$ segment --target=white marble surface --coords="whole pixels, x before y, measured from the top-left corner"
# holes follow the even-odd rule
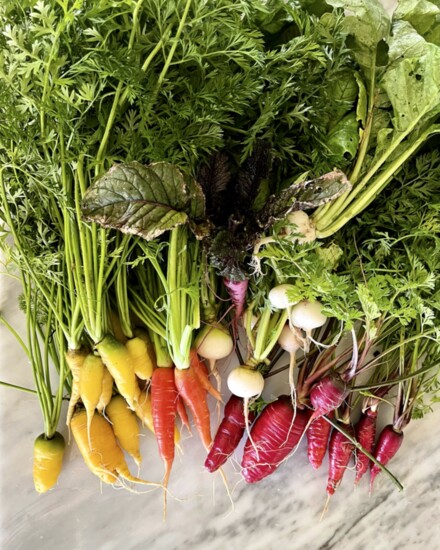
[[[162,523],[162,495],[158,492],[147,494],[132,494],[106,486],[100,487],[99,480],[88,471],[74,445],[68,447],[64,468],[57,487],[44,496],[35,494],[32,479],[32,456],[33,440],[43,430],[37,399],[30,395],[0,386],[1,420],[0,430],[1,528],[1,548],[7,550],[54,550],[60,548],[67,550],[131,550],[145,548],[169,550],[184,548],[209,550],[232,549],[271,550],[283,546],[288,549],[332,549],[434,549],[439,547],[438,505],[440,501],[440,446],[438,442],[439,409],[421,422],[410,423],[402,450],[392,464],[392,470],[405,485],[405,492],[399,493],[387,478],[378,479],[375,494],[368,498],[366,480],[354,492],[352,471],[347,472],[343,483],[331,503],[329,512],[320,523],[319,518],[325,501],[326,463],[317,473],[307,464],[304,442],[297,453],[272,476],[254,487],[240,482],[237,460],[225,468],[231,487],[235,485],[233,495],[234,505],[232,509],[220,479],[203,471],[204,452],[196,436],[182,441],[184,454],[176,459],[170,486],[175,498],[169,498],[167,523]],[[0,327],[0,379],[23,385],[31,385],[30,368],[20,348],[5,328]],[[16,308],[17,286],[2,278],[0,307],[9,322],[22,329],[24,317]],[[140,475],[157,481],[163,474],[154,439],[147,432],[142,443],[144,462]],[[268,393],[278,393],[286,388],[286,377],[278,377],[267,389]],[[129,465],[135,473],[134,463]]]

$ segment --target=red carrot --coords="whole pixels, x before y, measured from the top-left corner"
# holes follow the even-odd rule
[[[322,416],[315,419],[310,425],[307,430],[308,452],[308,458],[310,463],[314,469],[318,469],[321,465],[327,451],[329,437],[332,427],[330,423]],[[334,413],[330,412],[328,416],[333,419]]]
[[[371,454],[373,450],[376,433],[377,409],[367,409],[362,415],[356,426],[355,432],[358,443],[367,451]],[[356,470],[355,485],[359,482],[368,469],[371,460],[361,451],[357,449],[355,462]]]
[[[315,410],[310,420],[313,420],[327,414],[336,409],[342,404],[348,395],[349,392],[345,383],[337,373],[332,372],[324,377],[316,384],[312,388],[310,392],[310,400]]]
[[[232,454],[242,439],[245,429],[244,403],[242,398],[232,395],[225,407],[224,412],[224,417],[218,429],[212,446],[205,461],[205,468],[211,473],[216,471],[223,465]],[[252,423],[256,416],[254,412],[249,411],[249,422]]]
[[[165,368],[161,367],[154,370],[151,382],[151,399],[153,422],[154,429],[160,455],[164,462],[165,466],[164,486],[166,487],[169,479],[174,458],[175,447],[174,440],[175,420],[176,416],[177,398],[178,398],[176,386],[174,380],[174,368]]]
[[[223,401],[220,393],[211,383],[209,379],[209,372],[206,364],[202,361],[198,355],[196,350],[191,350],[190,354],[191,360],[190,358],[191,365],[192,365],[203,388],[219,401]]]
[[[229,279],[224,278],[223,280],[226,288],[228,292],[235,309],[235,324],[241,317],[244,311],[245,302],[246,298],[246,294],[248,286],[248,281],[247,279],[236,281]]]
[[[403,432],[399,431],[396,431],[392,425],[387,425],[380,434],[373,455],[377,461],[386,466],[388,463],[395,455],[399,449],[403,441]],[[370,493],[371,493],[376,476],[380,473],[381,469],[378,465],[372,464],[370,472]]]
[[[354,444],[343,434],[335,428],[330,439],[329,450],[329,471],[327,487],[327,493],[329,497],[335,493],[335,491],[340,484],[353,452],[354,448]],[[344,426],[344,429],[349,436],[354,436],[354,429],[350,426]]]
[[[244,480],[249,483],[256,483],[274,472],[293,450],[299,441],[307,425],[308,415],[305,411],[298,409],[293,424],[294,414],[290,396],[285,395],[278,398],[278,400],[268,405],[254,423],[251,433],[254,446],[249,438],[246,442],[242,462]]]
[[[210,414],[206,399],[207,392],[203,387],[192,364],[187,369],[175,369],[175,381],[178,392],[185,404],[189,409],[193,417],[196,428],[206,449],[210,449],[212,442],[210,430]]]

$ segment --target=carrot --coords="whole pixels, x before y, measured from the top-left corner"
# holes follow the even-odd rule
[[[175,369],[175,381],[178,393],[182,398],[185,404],[191,412],[196,428],[207,451],[210,449],[212,443],[210,427],[210,413],[206,399],[207,392],[202,385],[194,367],[192,361],[190,365],[187,369]]]
[[[156,367],[154,354],[154,350],[147,343],[143,338],[136,336],[125,343],[131,357],[134,371],[137,377],[143,380],[150,380],[154,369]]]
[[[356,431],[356,439],[363,448],[371,454],[373,450],[375,440],[376,432],[377,410],[369,408],[362,415],[356,426],[355,433]],[[368,469],[371,460],[361,451],[357,449],[355,462],[356,470],[355,485],[359,482]]]
[[[72,374],[72,380],[71,391],[66,420],[66,425],[70,427],[70,422],[76,405],[80,398],[79,384],[80,376],[80,371],[83,363],[89,352],[84,349],[75,350],[70,348],[65,355],[67,364]]]
[[[132,360],[128,349],[111,335],[107,335],[95,346],[101,356],[102,360],[112,376],[114,380],[119,392],[126,400],[131,409],[134,410],[138,399],[140,391],[132,364]]]
[[[353,452],[354,448],[354,444],[342,433],[338,430],[334,429],[331,436],[329,446],[329,470],[327,486],[327,493],[329,497],[335,493],[335,491],[340,484]],[[343,426],[348,435],[354,436],[354,429],[350,426]]]
[[[111,330],[114,336],[120,343],[124,344],[127,342],[127,338],[123,331],[120,319],[118,315],[114,310],[110,309],[108,313],[109,318],[109,322]]]
[[[205,468],[211,473],[217,471],[228,459],[237,447],[243,437],[246,426],[244,411],[244,402],[242,398],[232,395],[226,405],[224,411],[224,417],[217,431],[211,448],[205,461]],[[252,423],[256,415],[253,411],[249,411],[249,422]]]
[[[160,456],[164,462],[165,470],[163,485],[167,487],[175,454],[175,447],[174,436],[176,413],[177,401],[178,395],[174,378],[174,367],[160,367],[154,370],[151,383],[151,399],[153,424]]]
[[[138,417],[141,421],[143,426],[146,426],[154,434],[154,428],[152,411],[151,398],[150,393],[144,389],[140,394],[139,401],[136,406],[135,412]],[[176,425],[174,428],[174,442],[177,446],[180,440],[180,433]]]
[[[47,438],[45,434],[42,434],[35,439],[34,446],[33,479],[35,488],[38,493],[44,493],[56,485],[62,467],[65,445],[64,437],[60,433],[56,432],[52,438]]]
[[[118,395],[112,398],[106,409],[106,412],[112,424],[114,433],[120,445],[131,456],[139,467],[141,462],[140,446],[139,439],[140,435],[138,423],[135,414],[129,409],[125,400],[122,396]]]
[[[283,394],[278,400],[267,405],[252,427],[251,434],[254,445],[249,437],[246,442],[241,464],[243,468],[242,473],[246,483],[256,483],[274,472],[288,456],[299,442],[306,427],[309,415],[303,410],[297,409],[295,416],[291,402],[291,397]]]
[[[223,281],[226,288],[231,299],[233,305],[235,309],[234,324],[236,325],[238,321],[241,317],[243,315],[248,285],[248,281],[247,279],[235,281],[230,279],[224,278]]]
[[[308,444],[308,458],[310,463],[314,469],[318,469],[322,464],[322,462],[326,454],[328,445],[329,438],[332,426],[323,416],[317,418],[311,423],[306,432]],[[328,416],[331,418],[335,415],[331,411]]]
[[[348,395],[349,392],[345,383],[337,373],[332,372],[324,377],[311,388],[310,395],[310,400],[315,410],[312,415],[310,420],[312,421],[335,410],[342,404]]]
[[[84,460],[92,473],[99,477],[104,483],[113,484],[120,479],[120,477],[132,482],[160,487],[161,484],[143,480],[139,478],[132,476],[125,461],[123,453],[116,441],[115,435],[109,422],[100,414],[94,414],[90,428],[90,446],[87,434],[87,420],[85,411],[82,410],[75,413],[72,419],[71,425],[72,433]]]
[[[80,372],[79,388],[81,399],[85,407],[87,413],[88,425],[87,431],[90,432],[90,425],[96,408],[99,403],[102,389],[104,370],[104,366],[100,357],[98,357],[92,353],[88,354],[83,363]]]
[[[380,434],[373,455],[382,465],[386,466],[390,460],[394,457],[403,442],[403,432],[397,430],[391,425],[386,425]],[[370,472],[370,493],[372,492],[373,484],[376,477],[382,469],[376,464],[372,464]]]
[[[190,428],[189,421],[185,405],[181,396],[178,396],[177,405],[177,412],[180,419],[183,425],[186,427],[189,432],[191,432]]]
[[[113,391],[113,378],[110,373],[106,367],[104,367],[104,370],[102,384],[101,393],[98,405],[96,407],[99,412],[103,411],[109,403],[112,397]]]
[[[195,371],[198,378],[203,388],[219,401],[223,401],[220,392],[213,386],[209,380],[209,372],[207,367],[205,363],[201,361],[199,355],[198,357],[197,351],[193,349],[190,353],[190,362]]]

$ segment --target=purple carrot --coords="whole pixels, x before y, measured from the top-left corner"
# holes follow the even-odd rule
[[[311,421],[322,416],[326,415],[335,410],[342,404],[348,395],[349,392],[345,383],[337,373],[332,372],[326,375],[313,386],[310,392],[310,400],[315,410],[312,415]]]
[[[340,484],[353,452],[354,448],[354,444],[343,434],[338,430],[334,429],[331,436],[329,446],[329,471],[327,487],[327,493],[329,497],[333,495]],[[354,436],[354,429],[350,426],[344,426],[343,428],[345,432],[351,436]]]
[[[295,416],[290,396],[284,395],[274,402],[269,404],[263,411],[254,424],[251,431],[251,438],[246,441],[242,462],[242,473],[246,483],[256,483],[274,472],[293,450],[299,441],[306,427],[309,414],[303,410],[297,409]]]
[[[224,278],[224,284],[228,292],[235,309],[235,325],[241,317],[244,311],[246,296],[248,285],[248,281],[247,279],[236,281],[230,279]]]
[[[377,409],[367,409],[362,415],[356,426],[355,432],[358,443],[367,451],[372,455],[376,435]],[[361,451],[357,449],[355,462],[356,470],[355,484],[358,484],[361,479],[368,469],[371,460]]]
[[[396,431],[392,425],[387,425],[382,431],[379,436],[373,455],[376,459],[379,462],[385,467],[392,458],[393,458],[399,449],[403,441],[403,432],[399,431]],[[373,484],[376,477],[382,469],[376,464],[372,464],[370,472],[370,493],[372,492]]]
[[[307,430],[308,452],[308,458],[310,463],[314,469],[318,469],[321,465],[327,451],[329,437],[332,427],[330,423],[322,416],[315,419],[310,425]],[[328,416],[333,419],[334,414],[332,410]]]
[[[242,439],[245,429],[244,403],[242,398],[232,395],[225,406],[224,413],[224,417],[217,431],[213,444],[205,461],[205,468],[212,473],[219,469],[227,460],[232,454]],[[249,422],[252,423],[256,415],[253,411],[249,411]]]

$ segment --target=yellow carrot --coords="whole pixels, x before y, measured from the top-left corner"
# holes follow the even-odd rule
[[[114,433],[120,445],[126,452],[132,456],[139,467],[141,462],[140,445],[139,440],[140,434],[138,422],[135,414],[129,409],[125,400],[122,396],[118,395],[112,398],[106,409],[106,414],[112,424]]]
[[[72,419],[71,427],[74,438],[83,457],[91,472],[100,478],[104,483],[113,484],[119,480],[119,476],[129,481],[153,486],[162,487],[160,483],[149,482],[132,476],[125,461],[123,453],[116,441],[115,435],[109,422],[101,414],[94,414],[90,428],[90,447],[87,432],[87,416],[85,411],[82,410],[75,413]]]
[[[95,410],[99,403],[101,395],[104,373],[104,366],[101,358],[91,353],[85,358],[81,368],[79,384],[80,396],[87,412],[88,428],[88,434],[90,431],[90,426]]]
[[[69,426],[75,407],[80,398],[79,384],[80,374],[80,370],[84,361],[88,354],[88,352],[82,348],[78,350],[68,350],[65,356],[66,358],[66,362],[71,372],[72,376],[71,394],[70,397],[67,414],[66,421],[67,426]]]
[[[65,442],[63,437],[60,433],[56,432],[49,440],[44,433],[38,436],[34,443],[34,451],[33,474],[34,484],[35,488],[38,493],[43,493],[55,486],[62,468],[63,459],[65,447]]]
[[[120,343],[124,344],[127,342],[127,338],[122,329],[121,323],[118,314],[114,310],[110,310],[108,314],[109,315],[109,319],[111,330],[115,337]]]
[[[140,391],[132,364],[132,360],[128,349],[111,335],[107,335],[96,346],[97,349],[103,361],[113,378],[120,394],[124,397],[131,409],[134,410],[139,396]]]
[[[113,390],[113,378],[110,373],[106,367],[104,367],[104,372],[103,376],[101,393],[99,402],[96,408],[101,413],[107,406],[112,398]]]
[[[143,338],[136,336],[125,343],[132,359],[132,363],[135,374],[142,380],[150,380],[154,369],[156,365],[154,351],[150,342],[150,347],[148,344]]]

